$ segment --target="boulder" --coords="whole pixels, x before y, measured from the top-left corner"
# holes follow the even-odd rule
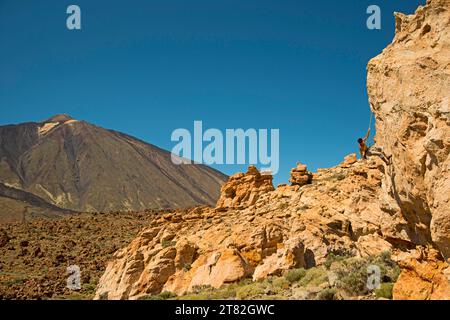
[[[258,280],[263,279],[269,276],[277,275],[281,275],[285,271],[292,268],[296,268],[305,267],[305,247],[302,241],[298,238],[293,238],[286,242],[285,246],[277,250],[277,252],[267,257],[261,264],[257,266],[253,274],[253,280],[257,281]]]
[[[297,162],[297,166],[291,170],[290,175],[290,179],[289,181],[292,185],[303,186],[311,183],[313,175],[307,170],[307,166],[303,164]]]
[[[242,257],[238,251],[234,249],[228,249],[213,254],[207,259],[206,263],[193,272],[191,283],[189,285],[189,289],[198,286],[209,285],[216,288],[220,288],[223,284],[237,282],[249,275],[251,271],[246,260]]]
[[[344,156],[344,160],[341,164],[342,167],[347,167],[357,162],[357,157],[356,153],[351,153],[353,154],[350,154],[345,157]]]
[[[239,173],[232,176],[229,179],[222,187],[220,197],[216,205],[216,209],[219,211],[229,208],[244,208],[255,204],[259,197],[264,194],[274,190],[272,182],[272,176],[268,174],[261,174],[255,166],[249,166],[247,173]]]
[[[6,246],[10,240],[11,239],[8,235],[6,231],[2,230],[0,230],[0,248]]]

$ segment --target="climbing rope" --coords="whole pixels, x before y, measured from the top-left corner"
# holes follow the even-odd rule
[[[372,111],[371,113],[370,122],[369,123],[369,127],[368,128],[370,129],[372,124],[372,120],[374,115]]]
[[[369,130],[371,129],[372,121],[374,114],[371,110],[371,114],[369,123],[368,130]],[[370,144],[370,146],[368,142],[367,144],[370,149],[373,145],[374,144]]]

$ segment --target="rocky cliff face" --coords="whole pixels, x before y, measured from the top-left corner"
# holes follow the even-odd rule
[[[263,192],[252,183],[259,174],[252,166],[246,174],[239,175],[239,179],[233,178],[222,188],[222,198],[226,198],[229,188],[239,189],[247,196],[233,202],[233,206],[227,207],[220,205],[217,209],[203,207],[164,216],[142,231],[129,246],[118,251],[101,278],[97,292],[97,298],[121,299],[138,298],[143,295],[169,291],[182,294],[197,286],[209,285],[215,287],[246,278],[260,279],[272,275],[277,275],[288,269],[296,267],[310,267],[323,263],[329,253],[366,256],[379,253],[392,247],[388,240],[396,235],[396,230],[401,229],[407,225],[394,201],[385,196],[381,187],[384,167],[377,159],[349,164],[345,162],[334,168],[321,170],[313,176],[311,184],[302,187],[282,185],[275,190]]]
[[[450,26],[449,2],[445,0],[431,0],[411,16],[397,15],[397,33],[393,42],[381,55],[371,60],[368,65],[368,88],[371,104],[377,120],[377,145],[384,148],[385,153],[392,154],[392,165],[387,165],[377,157],[357,161],[356,155],[350,155],[338,166],[311,174],[305,166],[299,165],[291,172],[291,186],[281,185],[273,191],[270,178],[264,178],[251,167],[247,173],[234,176],[222,188],[222,194],[216,209],[203,207],[164,216],[154,222],[126,247],[115,253],[99,283],[96,298],[131,299],[166,291],[182,294],[198,286],[208,285],[217,287],[246,278],[256,280],[281,273],[288,269],[300,267],[309,268],[324,263],[328,255],[373,256],[387,250],[391,251],[403,270],[394,289],[394,298],[450,299],[450,269],[445,260],[450,255],[450,210],[449,205],[450,183],[449,168],[450,132],[449,94],[450,80],[449,30]]]
[[[243,208],[255,204],[259,197],[263,194],[274,190],[272,182],[272,175],[264,175],[259,172],[255,166],[250,166],[246,174],[238,173],[230,177],[227,183],[224,184],[221,189],[221,195],[217,203],[216,208],[219,210],[225,210],[228,208]]]
[[[450,2],[446,0],[429,0],[426,6],[418,8],[415,14],[408,16],[400,13],[396,13],[396,34],[392,43],[382,53],[369,62],[367,82],[370,103],[376,115],[377,144],[383,146],[386,154],[392,154],[393,164],[385,178],[386,184],[390,184],[388,192],[392,195],[401,209],[403,217],[408,221],[408,236],[414,244],[433,243],[446,258],[450,258],[450,160],[449,156],[450,140]]]

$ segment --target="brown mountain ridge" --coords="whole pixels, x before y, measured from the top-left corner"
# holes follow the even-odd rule
[[[27,192],[59,208],[82,212],[133,211],[148,209],[177,208],[189,207],[200,204],[214,204],[218,197],[221,184],[225,181],[226,176],[218,171],[203,165],[173,165],[169,152],[120,132],[105,129],[87,122],[75,120],[66,114],[54,116],[42,122],[32,122],[15,125],[0,126],[0,181],[4,186]]]

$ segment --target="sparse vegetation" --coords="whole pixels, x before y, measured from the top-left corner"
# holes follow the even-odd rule
[[[90,300],[94,297],[82,293],[76,292],[66,295],[61,295],[54,297],[54,299],[59,300]]]
[[[379,298],[392,299],[392,293],[394,284],[392,283],[382,283],[380,286],[380,288],[375,290],[375,295]]]
[[[298,269],[296,269],[288,270],[285,274],[284,276],[287,281],[292,284],[293,283],[298,281],[303,278],[306,274],[306,270],[302,268]]]
[[[334,181],[340,181],[346,178],[346,177],[345,173],[339,172],[333,172],[333,173],[328,175],[328,176],[321,178],[321,181],[329,181],[333,182]]]
[[[282,293],[284,290],[289,289],[290,285],[289,281],[288,281],[283,277],[274,277],[272,281],[272,286],[273,290],[277,293]]]
[[[241,300],[244,300],[264,294],[264,286],[262,283],[256,282],[258,283],[254,283],[246,285],[237,289],[236,292],[236,297]]]
[[[139,298],[138,300],[166,300],[177,297],[176,296],[176,294],[166,291],[163,292],[157,295],[147,295]]]
[[[4,286],[8,286],[19,285],[24,284],[27,280],[27,278],[23,278],[19,277],[21,278],[15,278],[7,280],[5,280],[0,282],[0,285]]]
[[[176,245],[176,241],[164,240],[163,240],[161,244],[163,248],[171,247]]]
[[[214,290],[212,289],[214,288],[209,285],[197,285],[192,287],[192,293],[200,293],[205,291],[209,291]]]
[[[281,210],[283,210],[289,207],[289,204],[284,202],[282,203],[280,203],[279,208]]]
[[[333,262],[339,262],[346,259],[350,257],[351,256],[343,255],[337,255],[334,253],[330,252],[327,256],[324,266],[329,270]]]
[[[319,300],[334,300],[336,296],[337,290],[336,288],[326,288],[318,293],[317,298]]]
[[[378,266],[380,269],[380,281],[389,283],[397,280],[400,270],[398,266],[391,260],[389,251],[377,257],[363,258],[351,258],[344,260],[336,271],[338,278],[337,287],[345,291],[351,295],[367,295],[370,291],[367,285],[368,273],[368,267],[372,265]]]
[[[183,265],[183,269],[186,273],[187,272],[190,270],[191,270],[192,266],[190,265],[192,264],[186,263]]]
[[[398,266],[390,259],[390,254],[386,252],[377,257],[363,258],[350,257],[346,255],[331,254],[325,265],[311,268],[306,270],[302,268],[289,270],[281,276],[274,276],[254,282],[248,278],[238,283],[224,285],[218,289],[207,286],[200,286],[194,287],[191,293],[175,298],[186,300],[216,300],[237,299],[246,300],[259,299],[264,300],[268,299],[273,300],[299,298],[294,292],[302,291],[306,293],[305,298],[309,299],[326,300],[342,299],[342,296],[351,296],[364,295],[371,298],[392,298],[392,287],[399,274]],[[368,276],[367,267],[372,264],[379,266],[381,273],[381,287],[373,291],[367,288],[367,282]],[[330,271],[337,275],[334,284],[330,284],[329,277]]]
[[[327,281],[328,277],[326,272],[324,268],[320,267],[316,267],[314,268],[308,269],[305,275],[299,282],[300,285],[304,287],[313,286],[317,286]]]

